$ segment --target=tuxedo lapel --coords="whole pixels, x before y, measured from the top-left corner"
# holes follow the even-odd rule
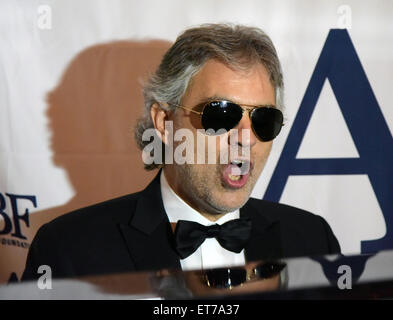
[[[181,269],[179,257],[174,249],[174,235],[164,208],[162,200],[160,184],[160,171],[155,178],[140,194],[138,199],[131,220],[119,224],[119,227],[132,260],[135,264],[136,270],[156,270],[168,268]],[[249,217],[252,222],[252,227],[250,239],[245,248],[246,262],[252,261],[278,258],[282,256],[280,229],[280,225],[279,221],[269,219],[263,213],[263,202],[254,202],[251,198],[240,211],[240,217]]]
[[[277,220],[272,220],[266,217],[263,213],[263,204],[257,206],[252,200],[249,200],[244,207],[240,209],[240,217],[247,217],[251,218],[252,224],[252,229],[250,239],[245,248],[245,254],[247,262],[259,260],[273,259],[282,257],[281,235],[280,228],[280,222]]]
[[[126,224],[120,224],[119,227],[122,234],[131,257],[135,265],[137,270],[156,270],[168,268],[180,269],[180,262],[173,245],[174,237],[162,201],[160,186],[160,171],[155,178],[140,195],[137,201],[134,213],[130,221]]]

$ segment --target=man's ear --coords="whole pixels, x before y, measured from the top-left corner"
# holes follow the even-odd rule
[[[154,103],[151,108],[150,112],[153,123],[155,128],[158,132],[159,136],[163,142],[163,143],[167,143],[166,139],[165,128],[165,121],[168,121],[168,118],[166,110],[162,109],[159,105],[158,103]]]

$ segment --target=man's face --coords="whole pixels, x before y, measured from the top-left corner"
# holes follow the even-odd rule
[[[180,197],[195,209],[208,218],[214,221],[224,214],[235,210],[243,206],[248,199],[265,164],[272,146],[272,142],[263,142],[256,137],[252,129],[248,112],[244,112],[243,117],[237,126],[238,137],[234,136],[234,129],[220,136],[215,136],[212,144],[207,143],[208,136],[206,136],[205,151],[206,157],[211,150],[207,148],[216,148],[216,164],[181,164],[174,163],[165,165],[164,172],[169,184]],[[215,60],[209,60],[193,78],[180,104],[196,111],[201,111],[201,103],[212,99],[219,100],[227,100],[242,105],[275,105],[275,91],[269,79],[268,73],[263,65],[257,64],[246,70],[234,70]],[[240,155],[242,150],[249,150],[249,158],[251,165],[248,175],[239,182],[232,180],[233,176],[228,175],[231,164],[220,164],[220,158],[227,158],[229,163],[237,157],[229,155],[230,144],[238,146]],[[200,115],[178,107],[175,112],[169,114],[168,120],[172,120],[174,133],[179,129],[183,128],[191,130],[195,137],[194,149],[195,159],[197,152],[197,129],[202,129]],[[174,142],[174,150],[178,145],[182,142]]]

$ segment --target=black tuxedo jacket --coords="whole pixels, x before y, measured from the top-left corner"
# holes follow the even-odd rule
[[[154,270],[169,268],[181,268],[179,259],[174,248],[174,236],[162,202],[159,173],[145,190],[88,207],[63,215],[44,225],[39,229],[31,245],[22,279],[26,280],[38,278],[37,270],[40,265],[50,265],[53,278],[75,277],[85,275]],[[290,206],[250,198],[248,202],[240,209],[240,216],[252,218],[252,228],[250,240],[245,248],[246,261],[299,256],[340,253],[340,246],[327,222],[321,217]]]

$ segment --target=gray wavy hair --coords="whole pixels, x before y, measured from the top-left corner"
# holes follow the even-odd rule
[[[137,122],[135,130],[135,138],[139,148],[143,150],[151,141],[143,141],[142,136],[146,129],[154,128],[150,113],[150,109],[154,103],[166,102],[172,104],[179,104],[191,80],[209,59],[216,59],[234,69],[248,69],[257,63],[261,63],[268,71],[272,85],[275,89],[276,104],[279,109],[283,110],[283,95],[284,87],[281,66],[274,46],[270,38],[261,29],[242,25],[222,24],[205,24],[198,27],[188,29],[181,34],[164,56],[157,70],[146,82],[143,89],[144,99],[144,114]],[[145,165],[146,171],[161,167],[162,164],[154,164]],[[177,107],[168,106],[164,108],[170,110]]]

